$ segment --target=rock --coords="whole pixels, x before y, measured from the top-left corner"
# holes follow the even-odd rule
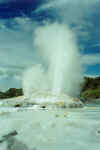
[[[12,131],[11,133],[4,135],[0,141],[0,143],[4,142],[5,141],[9,138],[13,136],[16,136],[18,134],[16,130]]]
[[[18,134],[16,130],[6,135],[4,135],[0,141],[0,143],[6,142],[7,146],[7,150],[29,150],[29,149],[26,144],[23,143],[17,140],[15,136]]]
[[[99,138],[100,136],[100,127],[98,130],[97,128],[96,134]]]
[[[40,107],[44,109],[47,107],[44,105],[42,106]]]
[[[21,107],[23,105],[19,104],[17,104],[15,105],[16,109],[17,107]]]

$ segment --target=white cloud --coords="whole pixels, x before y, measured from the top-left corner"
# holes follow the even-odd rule
[[[100,43],[96,43],[98,44],[91,45],[90,47],[100,47]]]
[[[33,48],[32,34],[24,31],[18,30],[14,30],[16,31],[9,29],[6,28],[6,30],[0,30],[0,67],[2,64],[7,65],[25,67],[32,65],[34,62],[35,64],[36,59],[35,54]]]
[[[17,77],[22,76],[23,72],[23,69],[22,71],[19,67],[19,70],[18,68],[14,68],[8,67],[10,68],[6,67],[0,67],[0,77],[2,77],[6,78],[10,76],[11,77],[15,77],[17,80],[18,78]]]
[[[82,1],[78,0],[72,1],[74,0],[48,0],[47,3],[42,4],[41,6],[36,9],[35,13],[38,14],[40,13],[40,15],[42,11],[48,11],[50,8],[52,13],[52,9],[53,9],[55,13],[54,14],[56,17],[56,14],[59,19],[60,17],[62,21],[63,20],[64,23],[68,25],[72,24],[76,24],[77,25],[76,29],[74,26],[74,32],[75,30],[77,34],[86,40],[89,40],[90,38],[89,29],[92,28],[93,25],[92,24],[88,19],[85,20],[84,18],[88,18],[92,13],[94,11],[96,3],[98,6],[99,0],[86,0]]]
[[[96,75],[97,74],[91,74],[87,73],[89,74],[84,74],[85,77],[96,78],[96,77],[100,77],[100,74]]]
[[[1,27],[3,24],[5,28],[1,28],[0,31],[0,87],[1,91],[3,88],[4,90],[11,87],[17,87],[17,88],[21,87],[22,74],[23,74],[24,69],[25,69],[31,66],[35,63],[37,58],[36,57],[35,52],[33,46],[33,37],[32,32],[31,32],[27,29],[28,19],[24,18],[18,19],[17,17],[16,23],[19,27],[19,30],[15,30],[11,28],[7,28],[6,24],[7,22],[3,20],[0,20]],[[29,30],[30,28],[32,26],[29,26]],[[14,21],[13,19],[10,21]]]
[[[4,91],[10,88],[21,88],[21,79],[20,81],[17,77],[16,79],[16,76],[11,76],[13,77],[7,76],[0,76],[0,90],[3,91],[4,89]],[[20,78],[20,77],[19,76],[19,78]]]
[[[85,55],[83,56],[81,61],[82,61],[83,64],[92,65],[96,64],[100,64],[100,54],[88,54],[90,55]]]
[[[13,87],[20,88],[21,87],[22,75],[22,70],[18,69],[4,67],[0,67],[0,90],[7,90],[9,88],[15,88]]]
[[[84,7],[91,5],[93,5],[99,2],[100,2],[99,0],[94,0],[96,1],[92,0],[86,0],[82,1],[78,0],[72,1],[74,0],[48,0],[47,3],[46,3],[42,5],[38,8],[37,8],[36,12],[37,12],[50,8],[58,8],[56,7],[60,8],[65,5],[70,5],[71,3],[72,7],[74,5],[75,6],[76,4],[77,8],[78,9],[80,8],[78,7],[81,3],[81,7],[82,7],[86,6]]]
[[[33,26],[34,25],[32,21],[29,17],[24,16],[22,17],[16,17],[14,20],[18,27],[19,24],[19,28],[23,30],[28,31],[32,30]]]

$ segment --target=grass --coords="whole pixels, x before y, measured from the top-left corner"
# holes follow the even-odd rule
[[[98,87],[94,89],[88,89],[84,92],[82,93],[82,97],[87,98],[85,99],[90,98],[100,98],[100,87]]]

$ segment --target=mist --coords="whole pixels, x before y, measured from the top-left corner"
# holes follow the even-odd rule
[[[38,26],[34,33],[33,32],[34,36],[33,44],[36,50],[37,55],[41,58],[41,64],[34,65],[33,67],[27,70],[24,74],[23,86],[25,95],[27,97],[32,94],[35,90],[44,91],[48,90],[52,92],[53,93],[64,93],[68,95],[74,96],[78,96],[80,92],[80,85],[82,81],[82,68],[80,60],[81,58],[79,51],[75,34],[73,33],[69,27],[63,24],[57,22],[55,23],[46,23],[42,26]]]

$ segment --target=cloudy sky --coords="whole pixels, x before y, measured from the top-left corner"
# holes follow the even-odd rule
[[[75,32],[79,48],[82,55],[82,61],[84,65],[85,69],[84,74],[91,75],[100,75],[100,0],[86,0],[82,1],[78,0],[26,0],[0,0],[0,89],[5,89],[11,87],[21,87],[21,83],[23,71],[28,68],[40,61],[40,58],[37,57],[33,44],[34,34],[33,34],[38,24],[41,25],[47,21],[54,22],[56,21],[67,25]]]

